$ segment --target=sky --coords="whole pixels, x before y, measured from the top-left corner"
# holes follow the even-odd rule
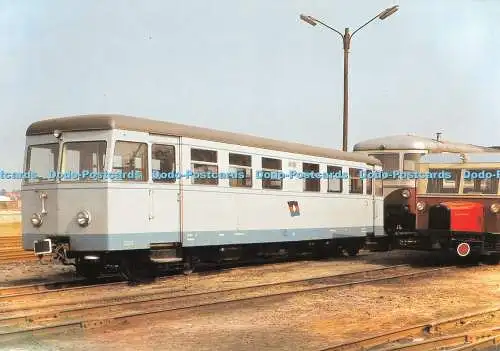
[[[349,77],[349,147],[362,140],[407,132],[430,137],[441,131],[443,139],[483,145],[499,145],[500,125],[500,44],[500,0],[188,0],[43,0],[0,0],[0,141],[0,169],[17,172],[22,169],[26,127],[38,120],[61,116],[96,113],[120,113],[338,149],[342,147],[343,57],[341,38],[334,32],[321,26],[311,26],[299,20],[300,13],[315,17],[342,32],[346,26],[354,30],[386,8],[398,4],[399,11],[385,20],[375,20],[356,34],[351,42]],[[14,180],[0,180],[0,187],[19,187]]]

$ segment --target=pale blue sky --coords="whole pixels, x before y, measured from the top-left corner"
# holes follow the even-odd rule
[[[499,144],[500,38],[499,33],[500,1],[492,0],[294,0],[186,0],[182,1],[162,0],[85,0],[80,1],[58,0],[0,0],[0,136],[4,146],[0,151],[0,169],[21,170],[26,128],[31,122],[47,117],[91,113],[123,113],[340,149],[342,141],[342,44],[337,34],[319,26],[313,27],[298,20],[300,12],[314,16],[343,32],[345,25],[354,29],[386,7],[399,4],[400,10],[385,21],[375,21],[357,34],[352,42],[350,80],[350,122],[349,147],[364,139],[386,135],[413,132],[428,137],[441,130],[444,138],[485,145]],[[0,181],[0,186],[11,188],[13,181]]]

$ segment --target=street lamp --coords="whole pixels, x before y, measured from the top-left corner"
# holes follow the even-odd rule
[[[315,27],[318,23],[340,35],[343,41],[344,57],[344,91],[343,114],[343,151],[347,151],[348,120],[348,56],[352,37],[360,30],[376,19],[384,20],[399,10],[399,5],[394,6],[386,9],[355,30],[351,35],[350,32],[350,28],[345,28],[344,34],[315,18],[314,17],[301,14],[300,19]]]

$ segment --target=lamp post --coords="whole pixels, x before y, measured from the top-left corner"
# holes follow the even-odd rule
[[[357,29],[351,34],[349,28],[345,28],[344,34],[315,18],[314,17],[301,14],[300,19],[315,27],[318,23],[340,35],[343,41],[344,59],[344,90],[343,113],[343,151],[347,151],[348,135],[348,84],[349,52],[351,40],[354,35],[360,30],[376,19],[384,20],[399,10],[399,5],[394,6],[386,9],[368,21]]]

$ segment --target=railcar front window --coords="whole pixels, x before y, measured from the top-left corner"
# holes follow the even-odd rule
[[[417,167],[416,167],[418,162],[419,162],[421,156],[426,155],[422,153],[406,153],[404,154],[403,163],[403,171],[416,171]]]
[[[229,180],[229,185],[232,187],[252,187],[252,159],[250,155],[246,155],[233,153],[229,153],[229,159],[230,171],[232,176]],[[232,177],[234,173],[235,177]]]
[[[64,143],[63,148],[61,171],[60,181],[99,181],[104,179],[103,174],[105,170],[106,148],[108,144],[104,141],[84,141],[80,142],[68,142]]]
[[[274,159],[262,157],[262,189],[268,189],[281,190],[283,186],[283,181],[281,177],[282,165],[282,161],[279,159]]]
[[[444,193],[453,194],[457,194],[459,190],[460,184],[460,178],[461,170],[453,169],[429,169],[428,174],[433,175],[433,177],[427,180],[427,193],[433,193],[440,194]]]
[[[497,194],[499,181],[497,177],[496,178],[497,170],[495,169],[468,169],[464,171],[463,178],[464,183],[463,190],[463,194]],[[491,179],[487,177],[488,174],[492,176]]]
[[[152,155],[152,174],[154,182],[165,183],[173,183],[176,181],[175,170],[175,146],[170,145],[153,144],[151,149]]]
[[[191,151],[191,164],[193,173],[192,182],[193,184],[206,185],[218,185],[219,182],[218,177],[218,166],[217,164],[218,160],[217,151],[209,150],[197,149],[193,148]]]
[[[397,153],[381,153],[377,154],[370,154],[368,155],[378,159],[382,164],[384,172],[385,171],[396,171],[400,169],[399,164],[399,154]]]
[[[50,143],[52,144],[34,145],[29,146],[27,150],[27,155],[26,172],[31,171],[34,175],[36,172],[36,178],[32,179],[25,179],[26,182],[33,183],[44,181],[53,181],[56,179],[51,174],[55,173],[58,168],[59,150],[59,143]]]
[[[121,176],[116,180],[129,181],[148,181],[148,159],[147,144],[143,143],[124,141],[116,141],[113,159],[113,172]]]

